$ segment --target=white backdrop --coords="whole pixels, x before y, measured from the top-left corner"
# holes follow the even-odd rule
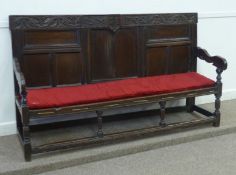
[[[104,14],[155,13],[188,12],[199,12],[198,35],[198,45],[208,50],[210,54],[215,55],[215,54],[223,56],[227,59],[229,66],[227,71],[223,73],[223,82],[224,84],[222,100],[232,99],[236,98],[236,82],[234,76],[236,76],[236,46],[235,42],[236,38],[236,0],[206,0],[202,1],[190,0],[111,0],[30,0],[0,0],[0,83],[0,135],[6,135],[15,133],[15,119],[14,96],[12,66],[11,40],[8,25],[8,15],[29,14]],[[203,74],[211,78],[215,78],[215,70],[212,66],[199,60],[198,65],[198,71]],[[204,103],[211,102],[214,100],[213,96],[206,96],[197,99],[197,103]]]

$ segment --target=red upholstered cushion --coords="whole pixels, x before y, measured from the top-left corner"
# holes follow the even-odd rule
[[[38,89],[34,89],[28,90],[27,101],[28,105],[30,109],[38,109],[54,107],[59,107],[82,104],[86,104],[90,103],[115,100],[128,98],[133,97],[137,97],[158,94],[189,90],[200,88],[213,86],[215,82],[214,81],[194,72],[188,72],[190,73],[185,73],[168,75],[154,76],[142,78],[133,78],[108,82],[69,87],[61,87]]]

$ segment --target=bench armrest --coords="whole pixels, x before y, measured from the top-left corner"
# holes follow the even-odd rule
[[[26,102],[26,93],[27,95],[26,89],[26,85],[25,81],[26,83],[25,78],[23,72],[21,70],[20,65],[17,58],[13,58],[13,69],[15,76],[19,89],[20,92],[19,92],[22,98],[22,102]]]
[[[220,98],[222,94],[222,83],[221,78],[222,80],[221,74],[223,71],[227,69],[227,63],[226,59],[223,58],[219,56],[210,56],[206,50],[199,48],[201,47],[196,47],[197,51],[196,49],[197,57],[198,57],[203,60],[204,60],[209,63],[213,63],[213,65],[217,67],[216,72],[217,72],[216,83],[216,94],[215,92],[216,100],[216,105],[219,109],[220,102]]]
[[[196,47],[196,49],[197,57],[198,57],[203,60],[204,60],[209,63],[213,63],[213,65],[217,67],[217,69],[221,70],[222,71],[226,70],[227,68],[227,63],[226,59],[223,58],[219,56],[210,56],[206,50],[199,47]]]

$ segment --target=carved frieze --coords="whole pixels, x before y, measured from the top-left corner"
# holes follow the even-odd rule
[[[122,24],[125,26],[137,26],[154,25],[159,25],[178,24],[184,24],[193,23],[197,23],[197,14],[191,13],[184,14],[178,13],[180,14],[161,14],[143,15],[127,15],[122,17]]]
[[[23,30],[46,29],[50,30],[59,29],[66,29],[87,28],[108,28],[115,31],[121,27],[130,26],[138,26],[155,25],[182,24],[193,23],[197,23],[197,13],[177,13],[175,14],[154,14],[132,15],[64,15],[30,16],[10,16],[10,26],[11,30]]]
[[[14,30],[20,29],[24,30],[31,29],[58,29],[73,28],[77,28],[81,27],[80,16],[10,16],[10,28]]]
[[[118,15],[97,15],[92,16],[81,16],[81,24],[80,28],[108,28],[113,31],[115,31],[119,29],[121,25],[120,24],[120,16]]]

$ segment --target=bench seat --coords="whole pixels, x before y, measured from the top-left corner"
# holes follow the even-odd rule
[[[62,107],[74,105],[85,104],[115,100],[123,99],[128,98],[145,96],[158,94],[162,94],[174,92],[178,92],[187,90],[191,90],[201,88],[212,87],[215,83],[214,81],[202,75],[195,72],[190,72],[186,73],[182,73],[169,75],[153,76],[141,78],[132,78],[123,80],[119,80],[79,86],[67,87],[44,88],[40,89],[28,89],[27,102],[30,109],[42,109],[56,107]]]

